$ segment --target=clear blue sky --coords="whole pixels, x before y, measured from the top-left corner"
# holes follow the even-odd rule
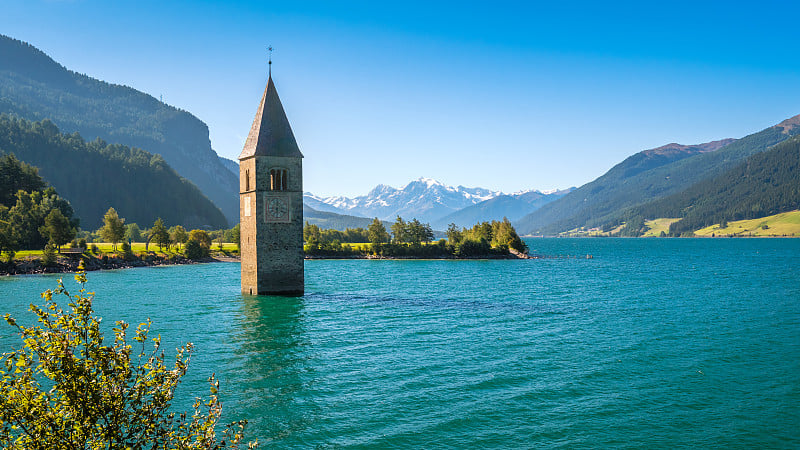
[[[319,195],[359,195],[380,183],[398,186],[424,175],[452,185],[478,186],[505,191],[560,188],[585,184],[634,152],[672,142],[692,144],[728,137],[741,137],[800,113],[799,3],[793,2],[636,2],[605,5],[613,2],[480,2],[182,1],[0,0],[0,32],[33,44],[70,69],[114,83],[131,86],[191,112],[209,125],[212,145],[220,155],[235,159],[241,150],[266,81],[266,46],[275,46],[273,76],[305,160],[305,189]]]

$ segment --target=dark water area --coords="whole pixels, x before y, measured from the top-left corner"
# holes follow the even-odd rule
[[[226,263],[144,268],[90,273],[87,288],[96,292],[95,309],[108,325],[119,319],[136,324],[150,318],[168,350],[190,340],[197,347],[187,377],[179,389],[177,407],[188,411],[194,396],[208,396],[206,379],[213,371],[220,378],[225,420],[249,419],[248,433],[270,448],[344,447],[433,448],[466,447],[503,448],[603,447],[624,448],[691,446],[800,448],[800,239],[529,239],[533,254],[594,256],[590,259],[424,261],[408,260],[306,260],[306,295],[300,298],[240,296],[238,263]],[[26,308],[60,276],[0,277],[0,312],[31,320]],[[2,349],[19,342],[5,323],[0,328]],[[77,289],[69,274],[62,275],[67,286]]]

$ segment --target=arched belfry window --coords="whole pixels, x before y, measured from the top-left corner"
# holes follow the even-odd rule
[[[250,190],[250,182],[249,169],[246,169],[245,174],[245,190],[246,192]]]
[[[287,190],[288,178],[286,169],[280,169],[276,168],[270,170],[270,190],[276,191],[280,191]]]

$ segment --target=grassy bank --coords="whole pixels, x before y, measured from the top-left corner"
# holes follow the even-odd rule
[[[679,218],[660,218],[657,219],[645,221],[645,225],[648,229],[643,235],[642,237],[657,237],[661,236],[662,231],[665,235],[669,233],[669,228],[671,224],[680,220]]]
[[[131,244],[131,251],[135,254],[147,252],[169,257],[183,254],[183,246],[173,246],[168,249],[159,249],[158,245],[151,243],[147,248],[145,243],[137,243],[135,242]],[[122,253],[121,248],[121,244],[117,244],[117,251],[113,250],[113,245],[110,243],[89,243],[87,251],[91,252],[92,245],[96,246],[99,251],[95,254],[99,256],[104,254],[108,255]],[[215,242],[210,249],[212,253],[217,252],[228,254],[234,253],[238,254],[238,246],[234,243],[223,243],[222,248]],[[15,260],[20,260],[34,258],[41,258],[43,254],[43,250],[20,250],[15,253]],[[69,246],[63,246],[61,251],[69,249]],[[356,246],[362,244],[352,244]],[[5,252],[2,257],[6,257]]]
[[[726,227],[722,227],[717,224],[695,231],[695,236],[706,237],[744,236],[763,237],[796,237],[800,236],[800,211],[792,211],[761,218],[728,222]]]

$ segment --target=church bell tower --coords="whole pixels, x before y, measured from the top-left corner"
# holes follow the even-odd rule
[[[267,84],[239,160],[240,172],[240,214],[241,286],[243,294],[256,295],[302,295],[304,291],[304,280],[302,156],[277,93],[270,73]]]

